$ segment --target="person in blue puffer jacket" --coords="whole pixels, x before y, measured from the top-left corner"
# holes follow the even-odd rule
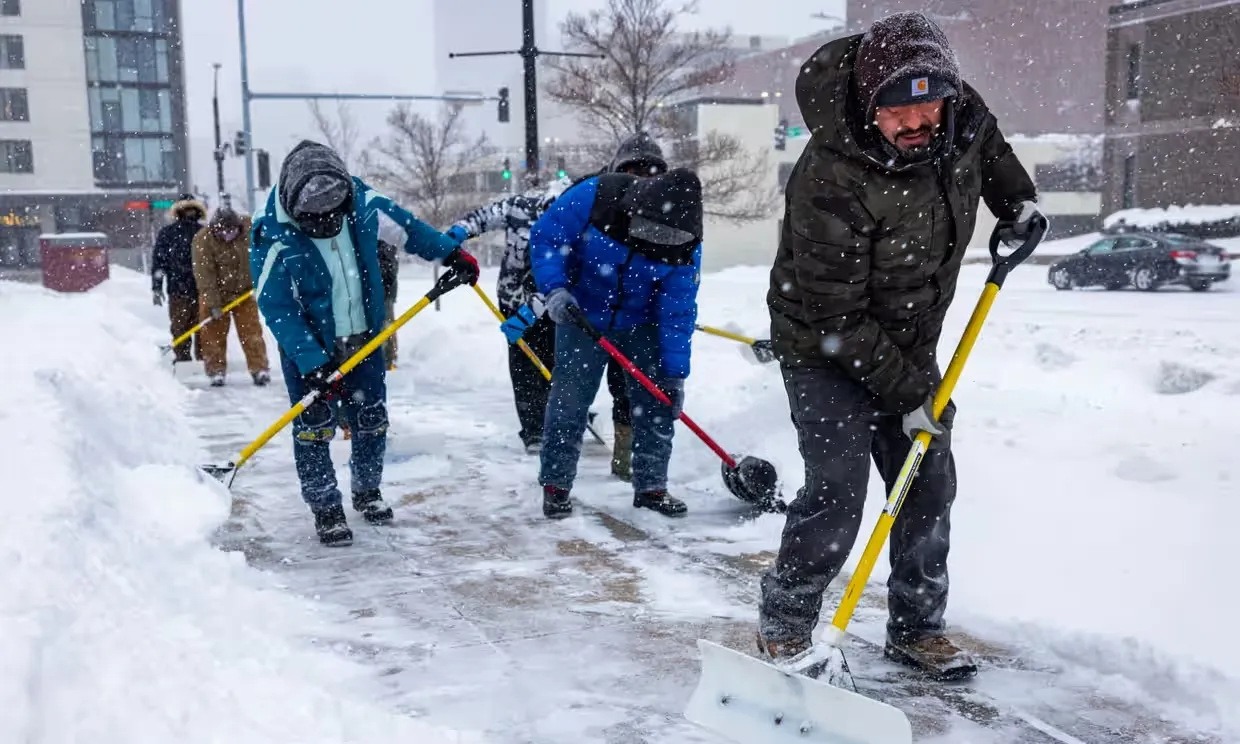
[[[675,421],[683,400],[683,385],[690,372],[690,349],[696,319],[701,260],[702,214],[701,182],[692,171],[679,168],[649,179],[615,172],[586,179],[563,193],[531,228],[530,255],[535,280],[549,316],[556,322],[556,359],[545,421],[539,480],[544,492],[543,514],[558,519],[572,514],[570,497],[589,408],[608,362],[608,354],[575,322],[574,307],[668,395],[674,406],[663,405],[634,379],[627,380],[633,415],[632,480],[635,506],[649,508],[671,517],[685,514],[685,503],[667,493],[667,478]]]
[[[295,461],[303,499],[313,512],[320,541],[327,545],[351,545],[352,533],[347,525],[329,448],[340,414],[352,433],[350,466],[353,507],[371,524],[389,523],[394,515],[380,493],[388,421],[383,353],[372,353],[334,386],[327,381],[337,368],[385,327],[385,295],[378,250],[379,213],[386,214],[406,231],[405,250],[458,271],[473,285],[478,279],[478,263],[457,244],[357,178],[350,176],[341,158],[330,147],[304,140],[286,156],[278,181],[254,216],[251,232],[250,266],[258,306],[279,347],[284,379],[291,403],[297,403],[313,389],[321,394],[293,423]]]

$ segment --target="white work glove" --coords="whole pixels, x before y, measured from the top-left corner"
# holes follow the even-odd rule
[[[904,415],[902,421],[902,430],[910,440],[915,439],[919,431],[925,431],[931,434],[932,438],[930,446],[933,449],[950,447],[950,440],[951,424],[954,417],[954,406],[950,401],[942,416],[942,421],[936,421],[933,415],[933,405],[934,395],[932,392],[920,407]]]

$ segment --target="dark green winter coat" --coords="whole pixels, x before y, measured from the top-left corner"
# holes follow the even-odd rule
[[[824,44],[803,67],[796,84],[797,100],[813,136],[789,177],[780,245],[772,270],[768,300],[772,321],[772,341],[782,363],[791,366],[836,366],[867,389],[880,409],[899,414],[916,409],[928,396],[936,366],[935,352],[947,308],[955,293],[961,258],[973,235],[980,198],[1001,219],[1014,219],[1019,201],[1036,198],[1035,186],[1000,132],[995,119],[976,92],[962,83],[963,94],[954,102],[954,124],[945,128],[952,148],[936,161],[906,167],[893,161],[877,130],[864,127],[852,72],[862,34]]]

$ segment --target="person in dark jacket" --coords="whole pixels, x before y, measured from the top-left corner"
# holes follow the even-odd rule
[[[469,212],[445,233],[459,244],[493,230],[505,229],[506,249],[502,259],[497,284],[496,304],[506,318],[517,316],[527,322],[513,334],[505,331],[509,337],[508,364],[520,429],[519,436],[528,454],[540,451],[543,438],[543,422],[550,384],[516,344],[518,338],[522,338],[538,358],[550,369],[554,363],[554,324],[547,318],[535,318],[528,302],[537,293],[528,251],[530,228],[554,200],[571,183],[564,178],[545,188],[535,178],[527,181],[525,191],[503,197]]]
[[[167,212],[171,223],[159,230],[153,250],[151,266],[153,301],[154,305],[162,305],[167,301],[171,335],[174,340],[187,332],[199,321],[199,297],[194,272],[192,252],[193,241],[207,215],[206,205],[191,194],[182,194]],[[174,349],[174,362],[188,362],[198,355],[198,339],[185,341]]]
[[[556,363],[546,415],[539,481],[544,490],[543,514],[554,519],[572,514],[570,497],[589,409],[609,357],[575,321],[574,308],[611,341],[672,400],[670,409],[630,377],[627,394],[634,411],[633,474],[634,504],[674,517],[685,514],[685,504],[667,492],[667,472],[676,418],[683,398],[683,385],[690,372],[690,350],[697,310],[696,300],[700,278],[702,222],[701,184],[696,175],[682,168],[646,180],[625,174],[608,174],[583,181],[562,194],[531,230],[530,254],[538,289],[545,298],[546,312],[556,324]]]
[[[868,32],[828,42],[803,65],[796,84],[797,101],[813,136],[789,178],[782,233],[768,292],[773,344],[778,355],[805,465],[805,484],[789,508],[776,563],[763,578],[758,646],[769,659],[788,659],[808,649],[825,589],[840,571],[858,534],[872,459],[890,489],[918,430],[930,431],[934,438],[892,531],[886,652],[892,658],[940,676],[968,676],[977,670],[973,660],[944,636],[950,513],[957,487],[949,435],[956,408],[952,404],[936,422],[930,406],[940,373],[935,353],[965,250],[972,238],[980,200],[1000,219],[1015,221],[1018,235],[1026,234],[1037,212],[1035,188],[979,94],[963,81],[943,32],[921,12],[894,14],[876,22]]]
[[[276,341],[290,401],[296,403],[315,390],[321,395],[292,422],[294,454],[302,497],[313,513],[320,542],[332,546],[352,544],[352,533],[347,524],[329,447],[340,414],[352,433],[350,465],[353,508],[372,524],[389,524],[394,514],[380,494],[387,427],[385,365],[382,355],[372,353],[335,384],[328,381],[341,364],[368,343],[385,325],[384,291],[378,253],[379,214],[384,213],[406,232],[405,250],[460,272],[471,285],[477,281],[478,263],[446,237],[357,178],[350,175],[339,155],[322,144],[303,140],[286,157],[278,179],[255,216],[251,236],[250,268],[258,305]]]

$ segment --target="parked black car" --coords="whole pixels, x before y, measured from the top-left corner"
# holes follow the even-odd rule
[[[1226,280],[1230,274],[1230,259],[1225,250],[1196,238],[1172,233],[1152,233],[1142,232],[1103,237],[1077,254],[1065,257],[1051,264],[1048,270],[1048,282],[1058,290],[1067,290],[1076,287],[1101,286],[1109,290],[1116,290],[1131,286],[1144,291],[1153,291],[1164,285],[1184,284],[1194,291],[1208,290],[1214,282]]]

